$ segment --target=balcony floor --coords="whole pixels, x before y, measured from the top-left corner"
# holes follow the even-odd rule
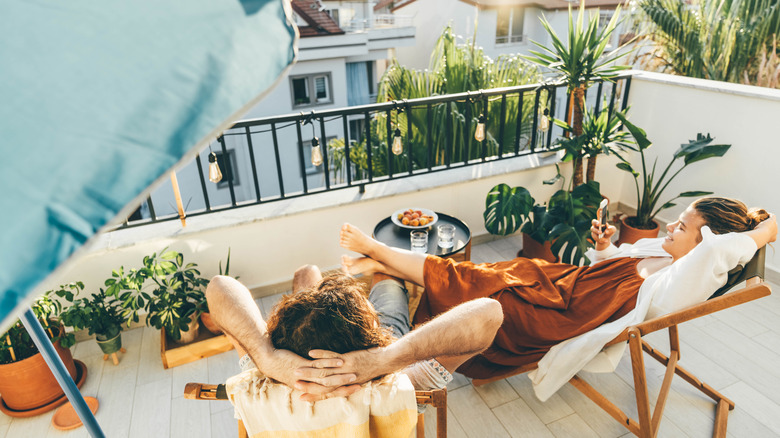
[[[232,351],[168,370],[161,366],[159,332],[149,328],[126,331],[123,342],[128,350],[117,367],[103,360],[96,344],[90,341],[77,344],[73,355],[87,364],[89,374],[81,393],[97,397],[100,402],[97,418],[107,437],[234,437],[238,434],[230,403],[183,400],[184,384],[192,381],[214,383],[223,382],[238,371],[238,356]],[[780,309],[780,298],[776,291],[772,296],[682,325],[680,331],[682,350],[681,364],[736,403],[736,409],[729,414],[729,437],[780,437]],[[633,435],[568,384],[544,404],[533,396],[530,381],[524,374],[476,388],[461,374],[449,386],[449,437],[620,437]],[[712,437],[714,404],[683,381],[675,378],[668,401],[659,437]],[[630,362],[624,358],[615,374],[583,374],[584,378],[635,418]],[[0,414],[0,437],[88,437],[84,427],[65,433],[51,427],[52,412],[37,417],[14,419]],[[513,237],[473,246],[472,261],[490,262],[512,258],[520,244],[518,238]],[[650,397],[655,399],[663,377],[663,369],[654,361],[647,360]],[[435,436],[435,416],[432,408],[426,414],[426,436]],[[265,315],[277,299],[278,295],[257,300]],[[648,337],[659,347],[669,346],[664,337],[656,335]]]

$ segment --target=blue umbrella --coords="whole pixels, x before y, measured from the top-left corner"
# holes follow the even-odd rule
[[[77,0],[0,1],[0,151],[0,181],[2,205],[0,224],[0,333],[28,306],[36,285],[64,264],[102,228],[133,211],[155,181],[168,177],[168,170],[198,151],[254,104],[294,60],[296,33],[289,17],[289,4],[281,0],[215,0],[104,2]],[[24,317],[25,324],[36,319]]]

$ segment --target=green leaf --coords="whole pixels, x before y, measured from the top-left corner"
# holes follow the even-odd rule
[[[616,167],[620,169],[628,172],[632,174],[635,178],[639,176],[639,173],[634,170],[631,166],[630,164],[624,162],[620,162],[616,164]]]
[[[686,165],[692,164],[692,163],[706,159],[716,157],[722,157],[730,149],[731,145],[710,145],[703,148],[695,152],[686,155],[684,160]]]
[[[486,229],[492,234],[503,235],[508,235],[518,230],[527,217],[534,203],[534,201],[527,189],[520,187],[511,188],[505,184],[499,184],[491,189],[486,198],[486,209],[483,215],[485,222]]]
[[[177,258],[181,254],[176,251],[168,251],[160,255],[160,258],[164,260],[173,260]]]
[[[679,194],[678,197],[698,197],[705,196],[713,194],[713,192],[705,191],[688,191]]]

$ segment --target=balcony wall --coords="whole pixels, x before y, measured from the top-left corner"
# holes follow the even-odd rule
[[[453,215],[466,221],[478,239],[487,235],[482,218],[485,195],[492,186],[501,182],[528,187],[539,201],[545,201],[556,187],[542,186],[541,181],[555,175],[552,157],[525,157],[368,185],[363,195],[354,188],[190,218],[186,229],[174,221],[110,232],[100,237],[89,251],[47,280],[41,291],[63,282],[82,280],[89,290],[95,290],[121,265],[126,269],[139,267],[143,256],[167,247],[185,253],[185,260],[199,264],[204,276],[217,274],[217,264],[232,248],[231,274],[241,276],[241,281],[265,295],[287,289],[294,269],[304,263],[313,263],[326,268],[337,266],[344,251],[338,246],[338,229],[346,220],[369,232],[378,221],[400,208],[425,207]],[[773,212],[780,212],[780,200],[775,193],[779,180],[777,176],[777,133],[773,130],[780,107],[780,91],[654,74],[640,73],[632,80],[630,94],[631,120],[646,131],[655,144],[648,152],[650,157],[658,156],[660,165],[664,165],[679,145],[699,132],[710,132],[718,142],[734,145],[725,157],[692,164],[665,192],[672,196],[686,190],[710,190],[720,195],[737,197],[752,205],[759,205]],[[614,160],[604,157],[599,160],[597,175],[605,195],[628,206],[636,206],[633,184],[629,175],[616,169]],[[771,275],[777,276],[780,257],[770,250],[766,260]],[[681,205],[660,213],[659,218],[665,221],[673,220],[683,209]],[[563,174],[569,175],[568,167],[563,166]]]

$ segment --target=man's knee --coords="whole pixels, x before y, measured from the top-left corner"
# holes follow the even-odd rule
[[[305,265],[300,267],[295,271],[293,281],[293,291],[296,292],[303,289],[313,287],[323,278],[320,269],[315,265]]]

